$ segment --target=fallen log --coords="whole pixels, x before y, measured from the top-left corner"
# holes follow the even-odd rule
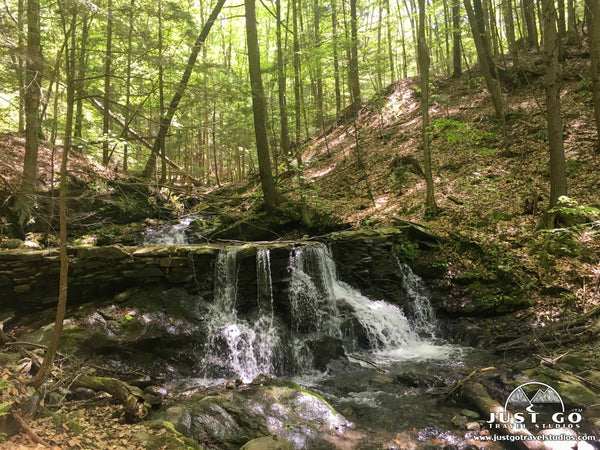
[[[513,442],[518,448],[529,450],[536,450],[547,449],[543,442],[532,440],[521,440],[518,438],[525,439],[528,437],[533,437],[533,434],[528,430],[524,428],[511,427],[511,424],[515,424],[512,416],[509,412],[505,412],[503,407],[491,397],[485,388],[480,382],[470,381],[463,384],[462,389],[461,397],[477,408],[484,417],[489,417],[492,413],[498,418],[501,412],[508,415],[507,428],[500,428],[498,431],[504,434],[516,437]]]
[[[145,418],[148,414],[150,406],[145,400],[143,393],[138,387],[132,386],[118,379],[109,377],[87,376],[80,376],[74,380],[74,385],[91,389],[95,391],[101,391],[109,393],[118,400],[124,406],[126,419],[130,421],[137,421]]]

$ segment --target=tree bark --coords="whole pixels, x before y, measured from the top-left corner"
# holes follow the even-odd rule
[[[430,214],[435,213],[438,209],[435,201],[434,188],[431,165],[431,158],[429,128],[429,69],[430,61],[425,34],[425,0],[419,0],[419,16],[418,39],[418,56],[420,72],[421,96],[422,134],[423,149],[424,155],[424,172],[426,183],[426,203],[427,209]]]
[[[266,124],[266,119],[267,113],[261,74],[256,15],[254,0],[244,0],[245,10],[247,42],[253,112],[255,133],[259,170],[259,174],[263,191],[263,197],[267,211],[271,212],[275,212],[279,201],[279,197],[275,187],[272,175]]]
[[[281,123],[280,130],[280,138],[281,152],[286,160],[290,150],[289,135],[289,129],[287,109],[286,88],[285,68],[284,63],[281,30],[281,0],[276,0],[276,17],[277,23],[276,28],[277,50],[278,85],[278,97],[280,113],[280,119]],[[235,146],[238,148],[238,177],[241,177],[241,171],[239,167],[239,146]]]
[[[102,161],[105,165],[109,163],[109,143],[110,121],[109,110],[110,112],[111,77],[112,55],[112,0],[108,0],[107,8],[106,43],[104,78],[104,97],[103,101],[105,109],[105,113],[103,117],[103,156]]]
[[[37,177],[39,136],[41,132],[41,124],[39,112],[43,71],[43,65],[42,50],[40,38],[40,5],[39,0],[27,0],[27,57],[25,81],[26,82],[25,93],[26,138],[21,193],[25,197],[31,194],[34,190]]]
[[[65,315],[68,289],[68,271],[69,261],[67,251],[67,220],[66,203],[68,179],[68,160],[72,139],[75,96],[76,34],[77,16],[77,10],[75,6],[72,11],[72,15],[70,32],[71,36],[70,48],[66,49],[65,67],[67,90],[67,108],[65,122],[65,132],[61,164],[59,198],[59,255],[60,261],[59,284],[59,293],[54,327],[42,365],[34,378],[28,383],[38,390],[46,380],[54,361],[58,348]]]
[[[525,22],[527,34],[526,38],[527,48],[531,49],[537,47],[538,43],[537,30],[536,26],[535,13],[535,6],[533,0],[523,0],[523,11]]]
[[[500,120],[504,121],[505,115],[500,82],[496,77],[494,67],[490,66],[491,56],[489,50],[489,42],[487,45],[483,42],[487,40],[486,32],[480,26],[470,0],[464,0],[464,4],[466,9],[469,21],[471,27],[479,61],[488,90],[490,93],[495,111],[496,117]]]
[[[331,0],[331,9],[332,31],[332,49],[333,55],[334,77],[335,102],[336,106],[336,116],[339,114],[342,108],[339,68],[339,61],[337,41],[338,38],[337,33],[337,0]]]
[[[218,0],[206,23],[204,25],[193,47],[181,79],[176,88],[175,93],[168,107],[166,115],[161,118],[159,131],[152,147],[152,151],[146,164],[143,174],[144,178],[149,179],[152,177],[155,171],[157,157],[160,150],[161,142],[165,138],[180,101],[186,89],[198,55],[209,32],[224,4],[226,0]]]
[[[459,78],[462,72],[461,61],[461,32],[460,25],[460,0],[453,0],[452,7],[452,23],[453,28],[452,32],[453,36],[453,71],[452,78]]]
[[[360,88],[360,84],[358,62],[358,30],[357,7],[357,0],[350,0],[350,18],[351,30],[350,43],[351,41],[350,50],[350,56],[348,64],[348,73],[351,97],[354,113],[359,113],[361,99]]]
[[[593,102],[597,132],[597,151],[600,151],[600,2],[597,0],[586,0],[586,4],[588,21],[588,30],[590,41],[590,58],[591,62],[590,69],[590,78],[592,82]]]
[[[516,44],[514,22],[513,15],[512,0],[504,0],[502,3],[502,11],[504,19],[505,25],[505,30],[508,48],[511,53],[516,53]]]
[[[561,115],[559,72],[558,57],[559,45],[556,27],[556,12],[553,0],[542,0],[543,10],[543,21],[545,41],[544,48],[546,63],[546,76],[545,80],[546,104],[548,127],[548,134],[550,157],[550,175],[551,179],[550,196],[550,209],[557,204],[559,197],[567,195],[567,184],[563,137],[563,129]]]

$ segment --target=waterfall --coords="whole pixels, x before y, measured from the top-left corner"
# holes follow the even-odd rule
[[[290,255],[289,269],[292,274],[288,290],[292,316],[292,324],[295,331],[305,333],[317,332],[331,336],[341,336],[335,294],[333,289],[335,273],[327,263],[323,252],[325,247],[306,246],[296,248]]]
[[[434,316],[423,282],[404,264],[397,262],[404,275],[404,289],[411,302],[411,322],[399,307],[380,300],[372,300],[338,278],[334,261],[328,248],[323,245],[308,245],[294,248],[290,253],[288,268],[290,275],[286,292],[273,291],[270,252],[265,248],[256,248],[256,308],[240,317],[236,308],[238,297],[238,264],[236,247],[224,249],[217,254],[214,266],[214,296],[207,319],[208,336],[203,361],[203,375],[214,378],[240,378],[247,383],[261,373],[276,375],[305,372],[313,368],[313,363],[336,351],[331,345],[351,351],[368,351],[371,358],[381,361],[401,360],[409,358],[436,358],[448,356],[448,347],[433,344],[427,339],[433,336]],[[357,330],[361,337],[360,344],[355,336],[344,336],[343,324]]]
[[[198,217],[192,216],[182,217],[179,223],[175,224],[168,223],[160,225],[155,228],[147,228],[144,234],[143,244],[180,245],[186,245],[190,243],[186,231],[192,222],[198,219]]]
[[[410,317],[413,326],[422,336],[433,337],[436,329],[435,313],[429,300],[430,293],[422,279],[413,272],[411,268],[407,263],[400,261],[396,255],[394,256],[403,275],[403,289],[406,296],[409,301]]]
[[[208,331],[209,339],[206,346],[203,363],[205,376],[218,378],[227,377],[241,378],[245,382],[249,382],[261,373],[273,373],[273,355],[279,340],[273,321],[272,307],[266,311],[260,305],[261,299],[271,291],[270,271],[268,250],[257,252],[257,275],[263,282],[259,283],[257,295],[259,302],[259,316],[253,320],[239,318],[235,307],[237,298],[237,269],[236,248],[223,249],[218,253],[215,265],[214,284],[214,299],[208,319]]]

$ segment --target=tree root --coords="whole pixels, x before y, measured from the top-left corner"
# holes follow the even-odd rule
[[[130,385],[118,379],[109,377],[89,376],[85,375],[79,377],[74,381],[74,385],[91,389],[97,391],[103,391],[109,393],[123,404],[125,411],[126,419],[130,421],[138,421],[146,417],[149,413],[150,405],[145,401],[141,389]]]
[[[29,426],[19,414],[19,413],[15,411],[11,411],[11,416],[18,425],[23,432],[34,442],[42,445],[48,448],[52,446],[36,434],[34,430]]]

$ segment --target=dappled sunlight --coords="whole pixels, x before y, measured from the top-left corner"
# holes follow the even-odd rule
[[[318,178],[325,175],[329,173],[333,170],[335,166],[333,165],[332,165],[324,169],[316,171],[312,171],[308,172],[308,176],[311,178]]]

